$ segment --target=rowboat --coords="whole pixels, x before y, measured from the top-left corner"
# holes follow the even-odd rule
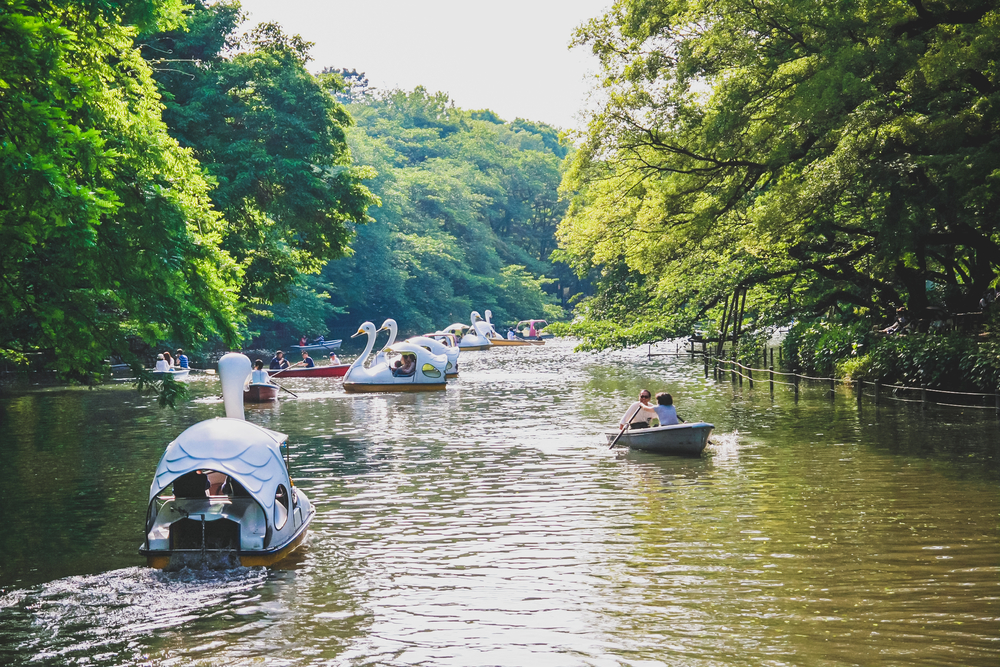
[[[617,441],[618,445],[627,446],[633,449],[678,456],[700,456],[707,443],[714,425],[703,422],[697,422],[642,429],[626,430]],[[619,432],[605,432],[609,445],[618,436]]]
[[[204,420],[188,428],[168,445],[157,467],[149,492],[144,541],[139,550],[152,568],[270,566],[287,556],[302,543],[316,511],[306,495],[292,483],[282,451],[288,436],[243,420],[243,386],[252,369],[249,358],[232,352],[220,359],[219,368],[227,417]]]
[[[244,400],[249,403],[263,403],[272,401],[277,399],[279,388],[277,385],[268,383],[251,383],[244,392]]]
[[[329,352],[338,350],[341,348],[342,340],[338,339],[334,340],[308,344],[304,346],[296,345],[290,346],[290,349],[300,352],[309,352],[324,351]]]
[[[297,367],[284,370],[276,369],[267,369],[270,376],[274,376],[280,373],[280,378],[297,377],[301,378],[330,377],[343,377],[347,372],[351,364],[339,364],[337,365],[329,365],[309,367]]]
[[[168,376],[175,380],[180,380],[188,377],[190,369],[173,369],[169,371],[153,371],[152,374],[154,378],[161,380]]]

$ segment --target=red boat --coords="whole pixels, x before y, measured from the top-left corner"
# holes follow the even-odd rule
[[[347,372],[351,364],[340,364],[338,365],[329,365],[309,367],[296,367],[283,370],[268,369],[269,375],[273,377],[285,378],[298,377],[304,377],[308,378],[317,377],[343,377]]]
[[[250,403],[263,403],[276,400],[279,388],[277,385],[260,383],[252,383],[244,393],[244,401]]]

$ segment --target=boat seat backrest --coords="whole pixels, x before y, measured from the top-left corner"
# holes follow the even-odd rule
[[[209,488],[209,480],[207,476],[196,471],[191,471],[175,479],[173,483],[173,492],[175,497],[180,498],[203,498],[207,496],[207,492]]]

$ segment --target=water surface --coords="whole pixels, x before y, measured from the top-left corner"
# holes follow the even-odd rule
[[[572,353],[571,343],[462,354],[460,379],[434,394],[346,395],[335,380],[286,379],[300,398],[246,411],[249,420],[289,434],[292,476],[318,507],[307,547],[277,568],[163,573],[146,569],[138,555],[151,475],[166,444],[191,423],[223,414],[217,378],[192,379],[195,400],[171,411],[123,386],[8,393],[1,398],[0,504],[7,525],[0,535],[0,663],[16,665],[700,665],[994,665],[1000,663],[999,428],[992,411],[858,404],[847,390],[829,398],[824,387],[806,388],[800,396],[706,379],[700,361],[682,357],[645,358],[645,350],[595,355]],[[713,422],[717,430],[702,459],[608,451],[602,433],[643,388],[671,391],[682,417]]]

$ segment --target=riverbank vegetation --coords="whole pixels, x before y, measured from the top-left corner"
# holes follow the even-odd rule
[[[972,349],[985,330],[980,300],[997,288],[1000,271],[1000,69],[1000,11],[993,1],[928,2],[841,2],[835,8],[812,2],[623,0],[578,31],[577,41],[601,58],[604,105],[593,117],[563,184],[572,204],[559,230],[562,257],[584,275],[598,271],[597,294],[581,306],[582,323],[562,330],[583,335],[585,347],[626,346],[701,331],[706,337],[757,336],[770,328],[797,322],[803,330],[871,331],[891,323],[898,308],[905,307],[917,331],[963,328],[965,344],[914,338],[874,341],[862,336],[851,342],[864,348],[852,372],[892,367],[891,355],[939,354],[941,364],[956,357],[945,349]]]
[[[120,2],[38,2],[11,0],[0,13],[0,360],[18,367],[53,370],[66,379],[90,380],[107,372],[108,358],[140,366],[158,349],[181,346],[191,354],[255,343],[283,344],[367,319],[395,316],[405,330],[436,328],[491,307],[499,320],[561,316],[564,291],[580,283],[568,269],[550,264],[555,228],[566,206],[557,199],[561,163],[570,150],[552,127],[523,120],[505,122],[489,111],[461,111],[442,93],[367,90],[357,73],[331,69],[310,73],[310,44],[270,23],[248,28],[238,2],[182,4],[179,0],[124,0]]]

